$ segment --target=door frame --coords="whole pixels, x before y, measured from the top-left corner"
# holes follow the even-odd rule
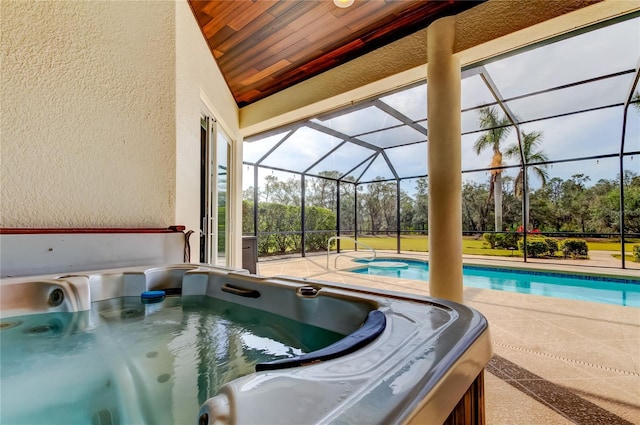
[[[199,262],[227,267],[230,263],[230,234],[229,221],[230,213],[229,209],[230,187],[230,155],[233,144],[231,137],[218,123],[215,117],[208,111],[202,111],[200,124],[205,130],[204,147],[201,137],[201,152],[200,156],[201,166],[201,193],[200,200],[205,202],[204,209],[200,206],[201,223],[200,236],[200,255]],[[225,252],[223,261],[219,263],[218,250],[218,242],[219,238],[218,225],[218,173],[217,175],[219,132],[223,135],[227,146],[226,153],[227,179],[226,188],[227,200],[225,210]],[[202,216],[202,210],[206,213]]]

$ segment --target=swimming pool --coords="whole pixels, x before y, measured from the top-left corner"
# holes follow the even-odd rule
[[[575,275],[560,273],[499,268],[465,265],[463,269],[463,285],[472,287],[546,296],[611,304],[625,306],[640,307],[640,280],[584,275]],[[429,271],[428,262],[415,260],[392,258],[379,258],[371,262],[364,260],[353,260],[357,262],[373,264],[373,267],[365,266],[350,270],[355,273],[428,281]],[[400,262],[406,265],[393,264],[389,267],[379,267],[384,262]]]

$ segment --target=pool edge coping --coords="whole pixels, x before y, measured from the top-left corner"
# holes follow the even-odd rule
[[[478,264],[473,263],[463,263],[463,268],[472,269],[479,269],[495,271],[503,271],[521,274],[544,275],[554,277],[564,277],[569,276],[584,280],[607,281],[624,284],[640,285],[640,277],[636,278],[632,276],[623,276],[612,274],[577,271],[562,271],[546,269],[542,268],[538,269],[533,269],[525,267],[509,266],[499,266]],[[415,259],[406,257],[379,257],[375,260],[385,260],[404,261],[418,263],[429,264],[428,260]],[[355,272],[355,270],[362,269],[364,266],[359,266],[341,270],[347,272]],[[365,264],[366,260],[360,259],[352,259],[352,263],[360,263]]]

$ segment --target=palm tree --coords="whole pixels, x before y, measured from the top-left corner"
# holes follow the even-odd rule
[[[514,189],[517,197],[521,199],[524,193],[525,202],[524,221],[529,227],[529,180],[528,169],[531,168],[535,176],[538,177],[544,187],[549,176],[546,170],[548,164],[543,164],[530,167],[521,167],[519,173],[516,178]],[[525,163],[537,163],[549,161],[547,155],[540,150],[534,151],[542,141],[542,133],[538,131],[534,131],[527,133],[521,131],[522,147],[522,151]],[[505,152],[505,155],[510,158],[518,158],[522,160],[517,142],[508,147]],[[525,187],[524,182],[525,172],[527,182]]]
[[[490,147],[493,151],[493,157],[490,166],[492,168],[502,166],[502,153],[500,149],[500,144],[508,135],[511,130],[510,123],[507,117],[499,117],[497,108],[493,107],[483,107],[478,111],[480,128],[488,130],[484,134],[479,137],[474,144],[475,153],[479,155],[480,152]],[[487,204],[492,197],[494,198],[495,218],[495,231],[502,231],[502,179],[501,175],[503,170],[499,169],[492,169],[490,179],[490,189]]]

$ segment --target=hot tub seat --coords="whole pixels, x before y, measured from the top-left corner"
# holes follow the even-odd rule
[[[351,353],[365,346],[377,338],[384,330],[386,326],[386,319],[384,313],[374,309],[374,311],[369,312],[367,319],[360,328],[339,341],[324,348],[307,354],[290,358],[260,363],[256,364],[256,371],[261,371],[282,369],[307,365],[322,361],[334,359]]]

